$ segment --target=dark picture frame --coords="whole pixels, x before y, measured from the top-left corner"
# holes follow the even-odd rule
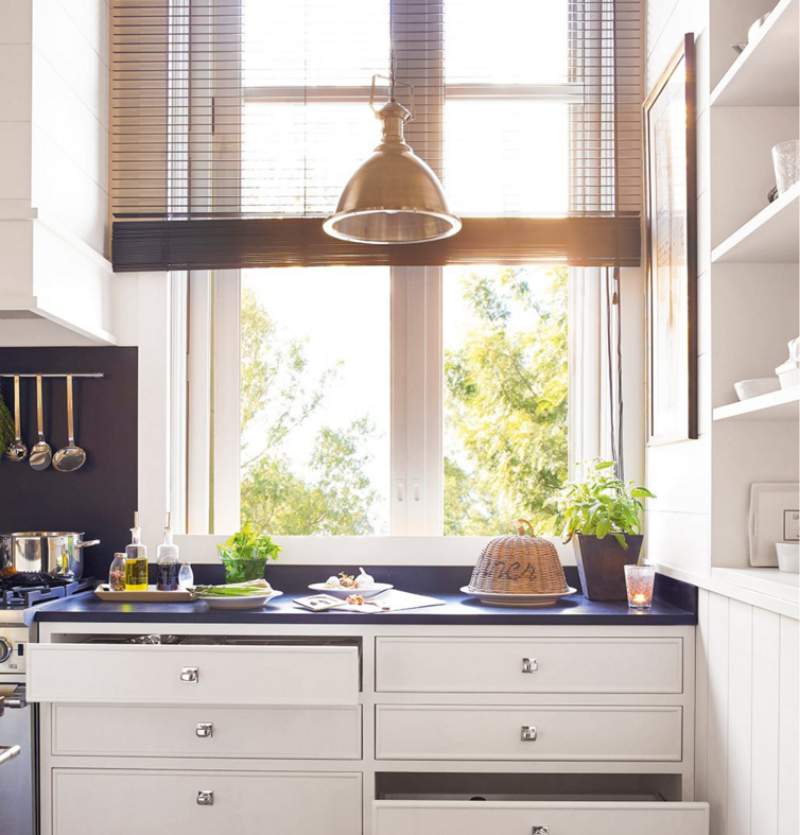
[[[643,232],[646,288],[647,358],[647,439],[649,446],[698,438],[697,332],[697,216],[696,85],[696,59],[693,33],[687,33],[643,104],[644,190]]]

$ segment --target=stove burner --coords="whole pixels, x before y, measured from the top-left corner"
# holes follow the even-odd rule
[[[25,608],[44,602],[67,596],[91,588],[95,583],[90,579],[77,581],[36,572],[18,572],[12,575],[0,577],[0,609]]]

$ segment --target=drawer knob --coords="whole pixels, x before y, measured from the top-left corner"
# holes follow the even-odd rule
[[[523,674],[531,674],[537,672],[539,668],[538,662],[535,658],[531,659],[523,656],[521,670]]]
[[[196,725],[195,733],[197,737],[204,738],[208,738],[213,736],[213,723],[207,722],[201,722]]]
[[[531,835],[550,835],[549,827],[545,826],[538,826],[534,825],[531,831]]]
[[[180,680],[184,682],[193,683],[197,683],[199,680],[199,671],[198,667],[182,667],[180,675]]]
[[[536,727],[528,725],[522,725],[521,730],[520,737],[521,741],[536,741],[538,735]]]
[[[214,792],[210,790],[198,790],[196,800],[197,805],[204,806],[210,806],[214,805]]]

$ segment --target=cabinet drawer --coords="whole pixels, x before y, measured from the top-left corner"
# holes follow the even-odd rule
[[[224,832],[242,835],[262,835],[266,832],[294,835],[321,833],[328,835],[357,835],[362,828],[361,775],[356,773],[262,772],[234,772],[174,771],[53,769],[52,835],[136,835],[173,832],[182,835],[219,835]]]
[[[56,755],[179,757],[249,757],[271,759],[361,759],[361,706],[323,707],[171,707],[55,704],[52,715],[52,752]]]
[[[433,802],[377,801],[374,810],[374,835],[487,835],[589,835],[677,835],[707,835],[709,828],[708,805],[704,803],[604,802],[542,802],[528,803],[506,802]]]
[[[381,692],[616,693],[682,693],[682,641],[680,637],[560,638],[443,638],[381,637],[376,642],[376,689]]]
[[[359,661],[357,647],[327,646],[173,646],[49,644],[31,644],[27,664],[28,697],[30,701],[73,703],[99,703],[253,705],[354,705],[358,702],[359,680]]]
[[[680,761],[682,749],[682,711],[681,707],[530,706],[449,706],[379,705],[376,709],[376,759],[449,760],[642,761]]]

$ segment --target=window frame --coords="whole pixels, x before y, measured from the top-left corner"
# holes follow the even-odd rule
[[[443,420],[442,267],[392,267],[391,274],[390,341],[390,476],[388,488],[391,535],[387,537],[274,537],[289,553],[302,553],[303,562],[380,561],[470,564],[489,537],[447,537],[442,534],[444,479],[442,424]],[[179,538],[195,562],[214,560],[209,543],[217,544],[239,527],[239,459],[229,451],[239,449],[239,339],[240,272],[236,270],[192,272],[187,299],[188,380],[187,419],[183,429],[173,420],[171,445],[186,449],[185,483],[174,484],[180,473],[173,465],[172,509],[185,519],[187,534]],[[585,289],[573,303],[574,270],[570,270],[570,413],[568,442],[570,474],[575,472],[576,460],[601,453],[603,356],[599,342],[600,294]],[[529,100],[581,102],[581,84],[568,82],[542,84],[445,84],[440,108],[432,121],[442,128],[446,100]],[[255,86],[243,87],[242,102],[369,103],[371,86]],[[442,130],[419,134],[426,139],[415,139],[415,124],[409,124],[409,141],[424,158],[442,160]],[[572,336],[576,321],[593,326],[577,341]],[[558,544],[563,559],[571,562],[571,550]],[[207,200],[208,188],[198,188],[196,194]],[[580,409],[572,409],[572,398],[579,395]],[[225,141],[238,140],[227,131]],[[409,0],[395,0],[394,8]],[[180,372],[173,359],[173,373]],[[398,82],[404,81],[400,67]]]

